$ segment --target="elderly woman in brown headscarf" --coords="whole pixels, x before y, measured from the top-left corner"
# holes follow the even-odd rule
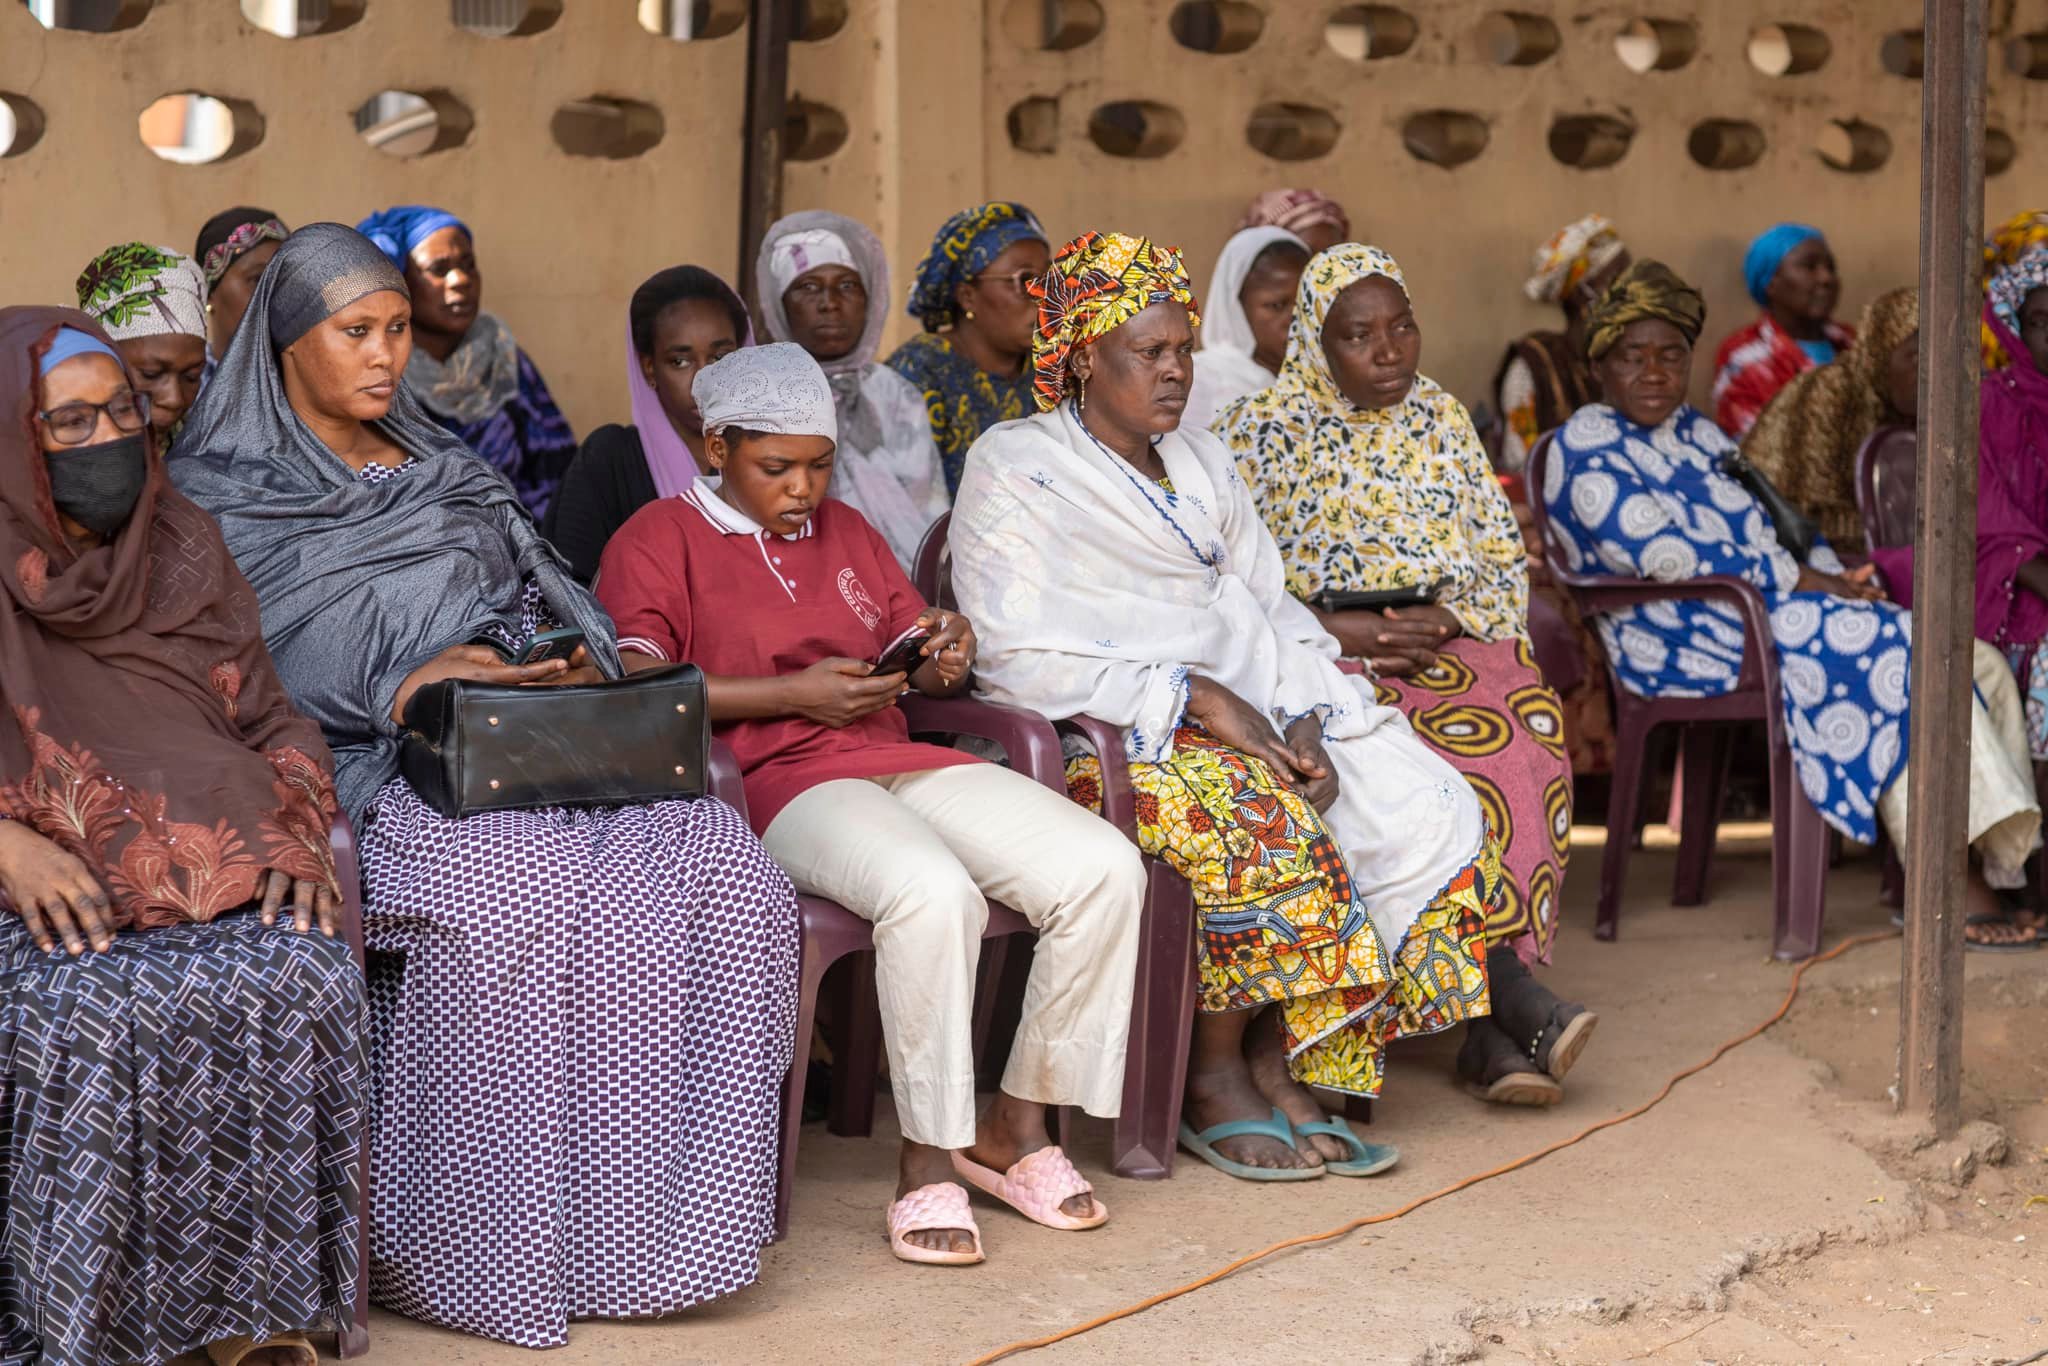
[[[1816,521],[1829,541],[1842,550],[1860,552],[1865,540],[1855,492],[1855,459],[1862,444],[1880,427],[1913,425],[1917,407],[1918,323],[1917,293],[1911,289],[1896,289],[1878,297],[1866,308],[1855,342],[1834,362],[1799,375],[1779,392],[1741,443],[1743,454],[1796,506]]]

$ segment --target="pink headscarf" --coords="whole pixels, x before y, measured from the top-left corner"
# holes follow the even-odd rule
[[[1273,226],[1298,234],[1308,228],[1326,226],[1334,228],[1342,239],[1351,237],[1348,216],[1342,206],[1318,190],[1308,188],[1267,190],[1254,198],[1239,226],[1240,230],[1254,227]]]
[[[638,434],[658,498],[667,498],[684,492],[699,477],[696,462],[681,434],[674,428],[653,387],[642,372],[629,318],[626,351],[631,420]],[[732,295],[741,315],[749,318],[740,346],[744,348],[755,344],[750,315],[736,293]]]

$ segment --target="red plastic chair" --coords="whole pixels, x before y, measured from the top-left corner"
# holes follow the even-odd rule
[[[1681,600],[1721,601],[1734,607],[1743,619],[1744,659],[1734,692],[1714,698],[1647,698],[1618,685],[1614,689],[1616,745],[1595,934],[1606,941],[1617,937],[1627,866],[1641,814],[1644,769],[1651,733],[1661,726],[1681,726],[1680,782],[1684,795],[1672,904],[1693,906],[1703,899],[1730,758],[1733,727],[1763,722],[1768,734],[1773,828],[1774,954],[1782,960],[1804,959],[1818,951],[1824,916],[1825,881],[1831,855],[1831,830],[1800,789],[1794,771],[1767,609],[1756,587],[1731,576],[1706,576],[1671,584],[1598,573],[1577,573],[1566,567],[1542,495],[1555,434],[1544,434],[1530,454],[1528,481],[1539,494],[1529,502],[1554,580],[1566,587],[1586,615],[1649,602]]]

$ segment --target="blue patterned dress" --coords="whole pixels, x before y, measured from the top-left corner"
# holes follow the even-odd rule
[[[1801,567],[1777,542],[1769,515],[1743,485],[1720,468],[1735,445],[1710,419],[1687,404],[1654,430],[1640,426],[1605,404],[1582,407],[1558,435],[1541,490],[1568,567],[1671,582],[1711,575],[1740,577],[1760,589],[1770,615],[1792,752],[1801,787],[1827,821],[1852,839],[1870,843],[1877,833],[1877,801],[1905,767],[1907,743],[1910,614],[1895,606],[1795,590]],[[1723,603],[1683,600],[1636,605],[1598,615],[1596,623],[1621,686],[1646,697],[1713,697],[1733,691],[1741,668],[1743,632],[1736,610]],[[1840,573],[1840,562],[1823,540],[1810,556],[1813,569]]]

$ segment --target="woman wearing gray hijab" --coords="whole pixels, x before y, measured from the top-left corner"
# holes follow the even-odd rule
[[[370,966],[373,1121],[372,1296],[389,1309],[532,1348],[564,1345],[571,1317],[664,1315],[751,1283],[772,1224],[779,1088],[792,1052],[798,924],[790,886],[736,813],[712,798],[612,808],[513,810],[449,820],[427,805],[396,772],[401,716],[419,685],[450,676],[530,685],[584,681],[626,669],[609,618],[538,534],[510,484],[427,417],[401,382],[411,350],[409,299],[401,275],[369,240],[339,224],[314,224],[291,235],[264,274],[230,350],[188,421],[173,478],[214,517],[260,601],[265,638],[286,687],[336,751],[339,802],[359,827]],[[586,644],[570,659],[515,665],[535,633],[561,624],[581,630]]]
[[[912,570],[925,531],[949,506],[947,487],[923,392],[876,359],[888,313],[889,273],[880,243],[866,227],[837,213],[809,211],[786,216],[768,229],[756,261],[756,286],[760,314],[770,341],[797,343],[816,360],[831,384],[840,436],[830,494],[855,508],[882,534],[903,569]]]

